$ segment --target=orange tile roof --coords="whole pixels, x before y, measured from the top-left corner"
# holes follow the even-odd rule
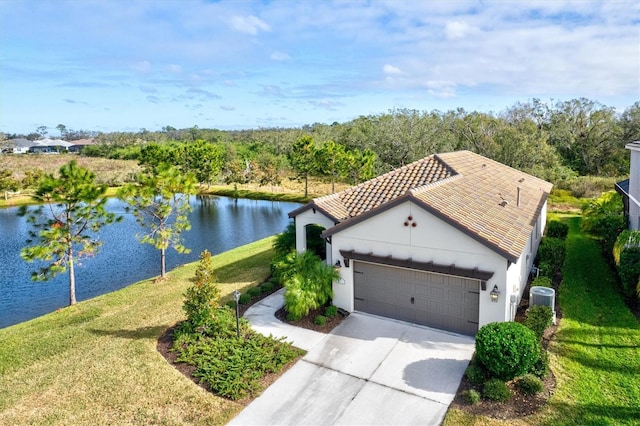
[[[326,236],[331,235],[401,202],[411,200],[433,214],[493,249],[511,261],[516,261],[524,250],[537,218],[552,187],[550,183],[469,151],[459,151],[450,153],[433,155],[417,161],[368,181],[340,192],[315,199],[306,205],[290,213],[291,218],[309,208],[317,209],[335,221],[337,226],[324,232]],[[518,205],[518,186],[520,190],[520,200]]]

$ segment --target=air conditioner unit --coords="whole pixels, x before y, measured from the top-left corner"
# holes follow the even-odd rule
[[[555,290],[551,288],[539,286],[533,286],[530,288],[529,301],[529,306],[535,306],[539,305],[543,306],[547,306],[551,309],[553,316],[553,321],[555,325]]]
[[[532,286],[530,289],[529,305],[532,306],[540,305],[547,306],[553,311],[555,310],[555,290],[551,288],[539,286]]]

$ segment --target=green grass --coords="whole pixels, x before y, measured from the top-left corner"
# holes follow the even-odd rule
[[[602,257],[597,241],[579,231],[580,217],[564,215],[559,217],[570,225],[562,282],[557,295],[563,316],[555,336],[549,347],[551,366],[557,382],[556,391],[541,412],[523,419],[504,421],[471,415],[456,409],[448,410],[444,425],[503,425],[507,424],[552,425],[637,425],[640,418],[640,324],[625,304],[613,273]]]
[[[549,208],[550,211],[580,211],[586,199],[582,198],[578,198],[573,195],[570,190],[558,189],[554,188],[551,192],[548,198]]]
[[[156,350],[157,339],[167,328],[184,319],[182,308],[183,294],[191,282],[197,262],[170,271],[167,281],[147,280],[24,323],[0,330],[0,425],[42,424],[173,424],[222,424],[232,418],[243,406],[216,396],[200,388],[170,365]],[[271,237],[213,257],[222,293],[228,300],[235,287],[242,291],[263,281],[269,274],[269,264],[273,254]]]
[[[612,271],[602,258],[597,241],[579,231],[580,217],[573,217],[566,220],[570,227],[570,233],[567,239],[567,255],[563,270],[563,279],[558,296],[564,317],[550,351],[558,360],[555,370],[558,380],[558,387],[549,405],[555,414],[548,424],[598,425],[605,424],[638,424],[640,417],[640,324],[625,304]]]

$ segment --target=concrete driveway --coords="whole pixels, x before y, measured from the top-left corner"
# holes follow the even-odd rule
[[[352,425],[356,424],[403,425],[437,425],[441,423],[448,407],[454,397],[463,374],[474,351],[474,338],[439,331],[406,323],[360,313],[353,313],[328,335],[300,330],[291,330],[303,344],[297,345],[295,336],[291,338],[296,346],[307,346],[308,353],[231,421],[232,425]],[[253,313],[248,311],[246,316],[258,331],[276,336],[287,335],[287,326],[273,317],[273,305],[283,306],[278,300],[265,300],[265,306],[257,306]],[[271,310],[271,319],[266,315]]]

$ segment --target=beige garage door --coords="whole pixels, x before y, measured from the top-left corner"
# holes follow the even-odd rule
[[[355,310],[469,335],[475,335],[478,329],[479,301],[479,281],[466,278],[363,262],[354,262],[354,288]]]

